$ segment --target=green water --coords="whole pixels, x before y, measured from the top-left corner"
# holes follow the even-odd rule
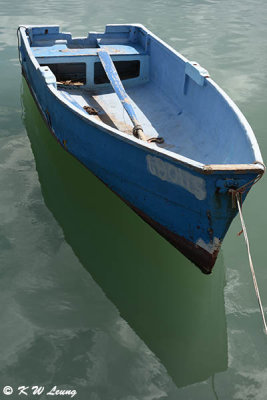
[[[197,60],[236,102],[252,125],[265,159],[267,150],[266,123],[267,93],[267,4],[264,0],[182,1],[167,0],[146,2],[123,0],[93,2],[87,1],[1,1],[0,16],[0,61],[1,83],[0,112],[0,398],[18,399],[17,386],[44,386],[47,393],[53,386],[63,389],[75,389],[79,400],[150,400],[163,399],[200,400],[220,399],[227,400],[267,399],[267,338],[264,334],[249,270],[244,239],[235,234],[241,229],[237,218],[231,226],[212,276],[204,275],[141,220],[123,203],[56,143],[43,122],[21,75],[17,57],[16,28],[19,24],[58,24],[77,36],[85,35],[90,30],[103,30],[106,23],[141,22],[191,60]],[[266,207],[267,184],[264,178],[252,191],[243,207],[263,304],[267,307],[267,271],[265,267]],[[8,384],[15,392],[8,397],[1,392]],[[28,398],[50,399],[48,395],[32,396],[30,390]],[[52,398],[71,398],[65,395]]]

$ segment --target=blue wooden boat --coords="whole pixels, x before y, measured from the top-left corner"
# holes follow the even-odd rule
[[[193,262],[205,273],[210,273],[215,262],[223,239],[237,211],[230,192],[242,188],[243,202],[252,185],[265,170],[257,142],[250,126],[236,105],[212,80],[207,72],[198,63],[189,61],[141,25],[128,25],[107,25],[104,33],[90,32],[85,38],[72,38],[71,33],[61,33],[58,26],[22,26],[18,27],[19,53],[23,73],[39,108],[51,131],[61,145],[106,184],[156,230]]]

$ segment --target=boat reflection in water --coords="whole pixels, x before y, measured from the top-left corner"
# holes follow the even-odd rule
[[[145,223],[116,196],[56,142],[43,121],[26,84],[24,79],[22,97],[24,109],[24,122],[30,139],[45,202],[64,231],[65,238],[82,264],[119,310],[120,314],[161,361],[178,387],[202,381],[227,368],[227,341],[223,291],[225,282],[223,261],[220,256],[211,277],[204,275]]]

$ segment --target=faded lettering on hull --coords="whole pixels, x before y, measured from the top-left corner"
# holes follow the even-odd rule
[[[163,181],[166,181],[180,186],[195,196],[199,200],[204,200],[206,197],[206,187],[205,180],[175,166],[156,157],[149,155],[146,156],[147,162],[147,166],[149,171],[152,175],[156,176]]]

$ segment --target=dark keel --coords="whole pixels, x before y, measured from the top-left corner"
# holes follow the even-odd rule
[[[123,201],[130,207],[147,223],[153,228],[163,237],[177,249],[186,257],[191,261],[205,274],[210,274],[215,263],[220,249],[219,248],[212,254],[208,252],[201,247],[179,235],[175,234],[162,225],[157,222],[148,216],[140,210],[128,202],[124,200]]]

